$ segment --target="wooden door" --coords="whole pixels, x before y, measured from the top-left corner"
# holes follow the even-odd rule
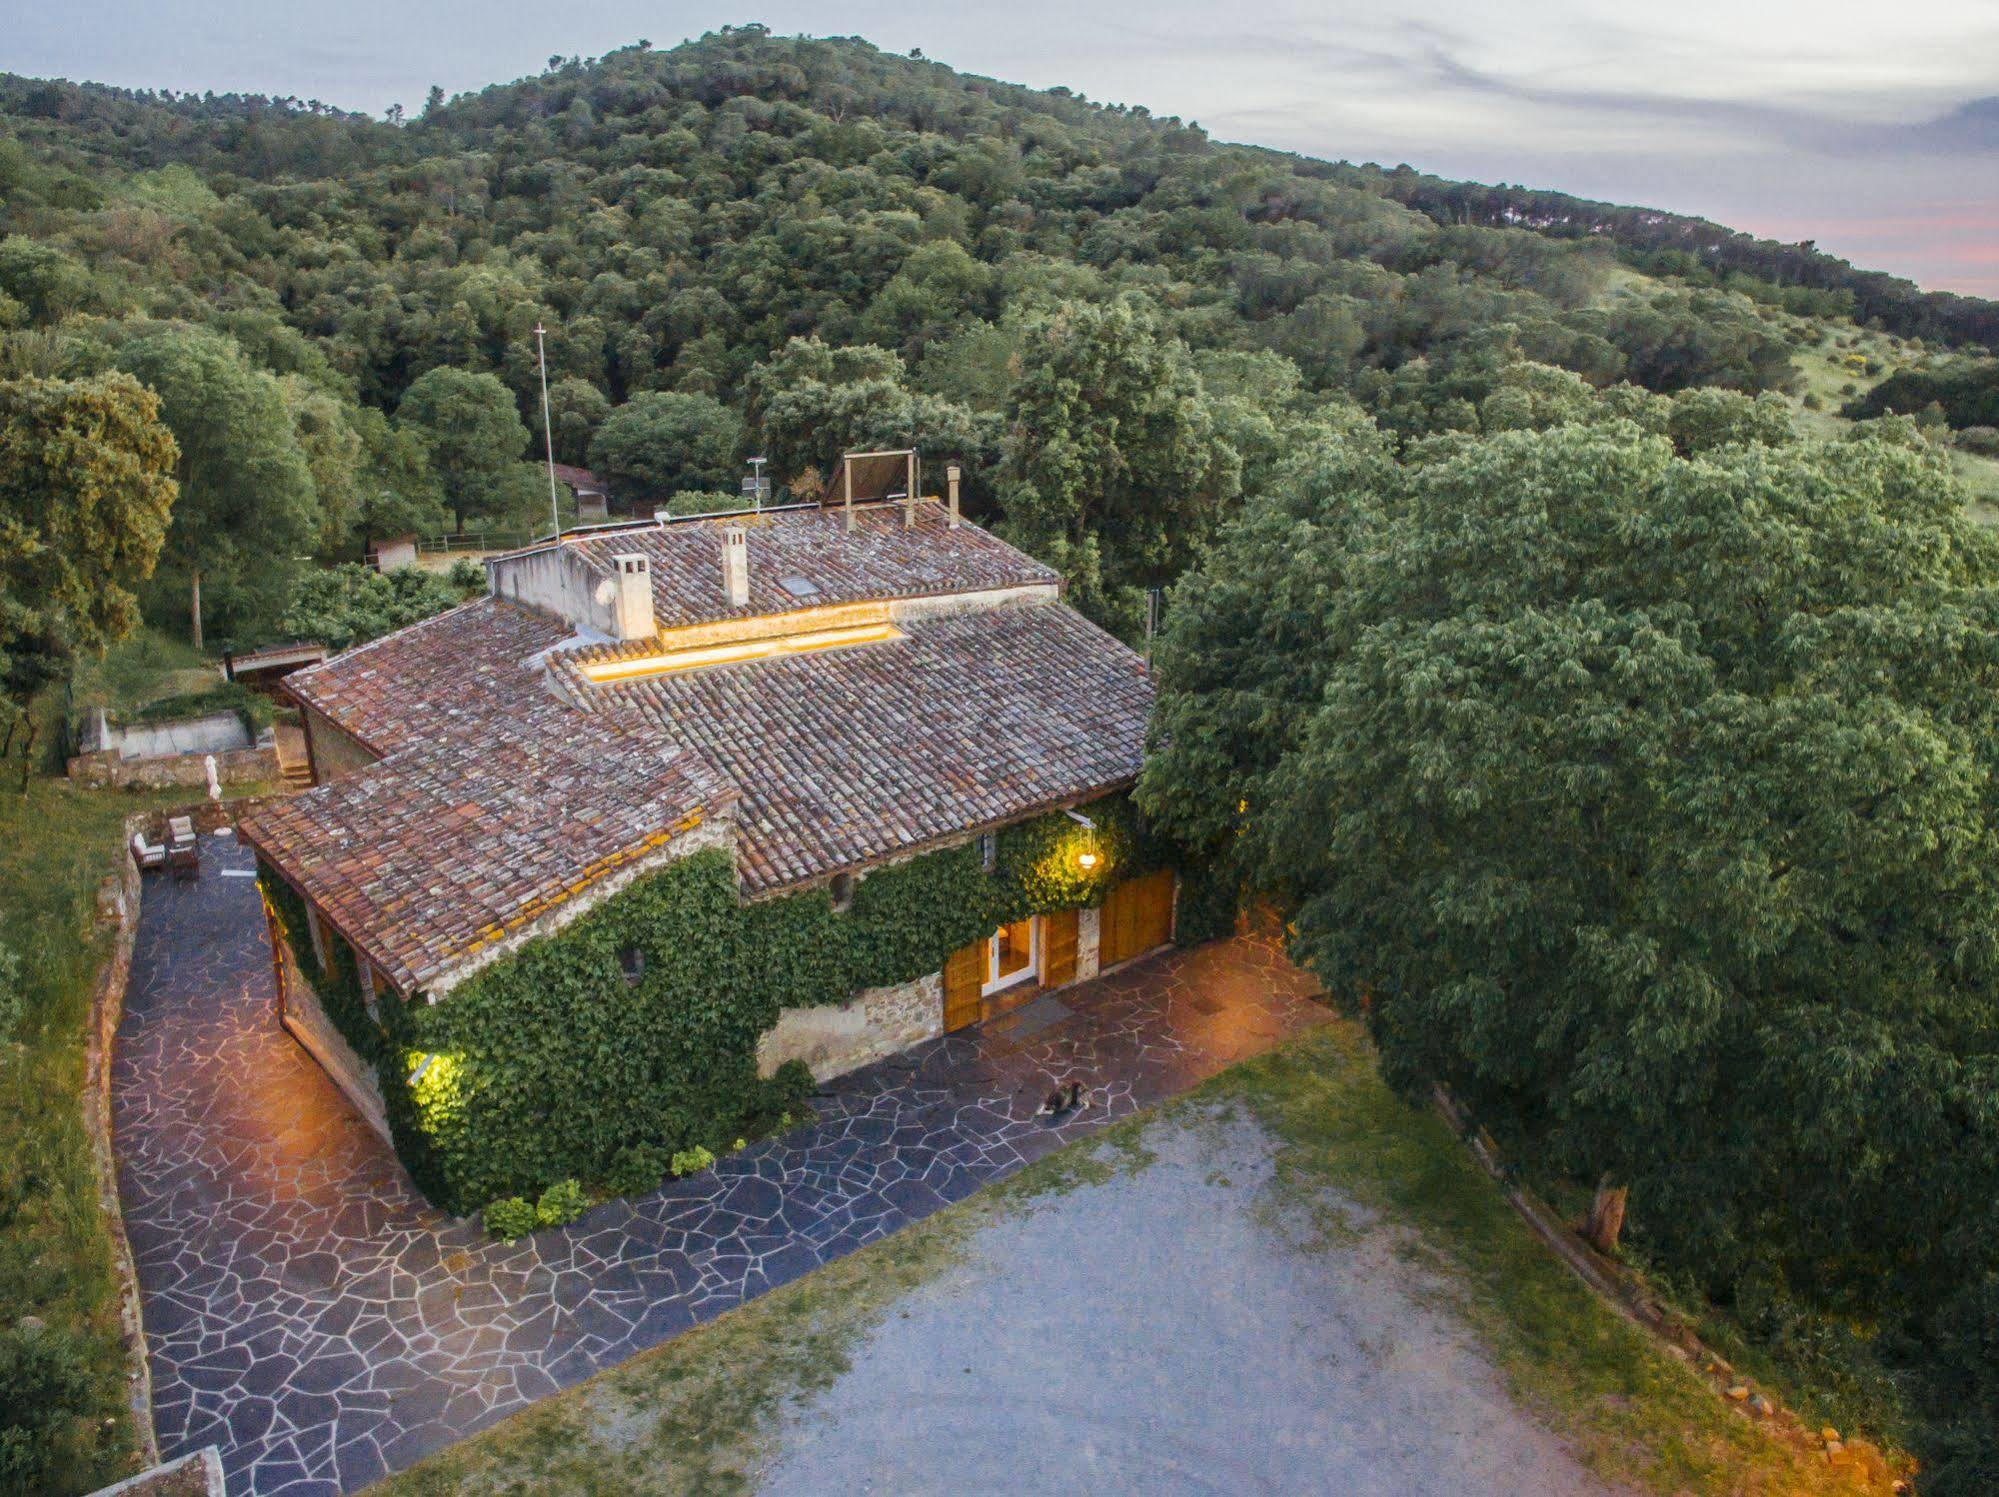
[[[1072,909],[1052,912],[1042,917],[1042,962],[1040,979],[1043,987],[1051,989],[1066,985],[1076,980],[1078,953],[1079,912]]]
[[[981,1017],[982,1007],[981,991],[984,978],[987,942],[981,940],[955,951],[947,958],[943,970],[943,1029],[948,1032],[975,1022]]]
[[[1166,944],[1171,939],[1175,880],[1174,870],[1166,869],[1115,885],[1103,903],[1100,920],[1100,965],[1105,969]]]

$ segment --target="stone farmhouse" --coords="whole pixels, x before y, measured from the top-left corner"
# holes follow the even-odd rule
[[[1137,776],[1153,691],[1144,660],[1065,604],[1058,574],[959,516],[955,466],[943,500],[917,494],[915,454],[850,456],[819,504],[584,528],[487,562],[489,595],[288,677],[284,688],[302,711],[315,788],[262,809],[241,828],[263,865],[285,1025],[386,1134],[384,1078],[302,969],[303,945],[282,937],[274,893],[303,913],[314,969],[351,971],[371,1016],[388,1003],[444,1011],[468,982],[550,940],[626,890],[701,852],[725,855],[744,906],[822,889],[837,917],[872,876],[943,848],[975,848],[989,870],[1004,834],[1034,817],[1074,830],[1061,856],[1099,880],[1100,900],[1013,919],[954,949],[931,969],[820,1004],[782,1007],[754,1045],[762,1073],[798,1058],[822,1079],[1086,978],[1169,940],[1176,878],[1169,868],[1117,877],[1115,839],[1098,834],[1102,807]],[[647,954],[620,954],[633,983]]]

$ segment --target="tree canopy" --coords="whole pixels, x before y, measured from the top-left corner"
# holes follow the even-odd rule
[[[1397,463],[1381,436],[1356,430],[1303,455],[1281,492],[1252,504],[1175,596],[1158,654],[1163,695],[1142,794],[1156,820],[1283,900],[1298,956],[1364,1012],[1388,1076],[1414,1094],[1442,1080],[1492,1129],[1564,1172],[1627,1184],[1640,1240],[1725,1302],[1768,1280],[1820,1311],[1890,1326],[1890,1354],[1930,1381],[1942,1448],[1983,1450],[1951,1388],[1999,1389],[1990,1327],[1999,1250],[1999,556],[1939,456],[1891,429],[1838,443],[1721,440],[1686,458],[1667,435],[1621,417],[1432,440]],[[1741,401],[1731,436],[1756,436],[1756,407]]]

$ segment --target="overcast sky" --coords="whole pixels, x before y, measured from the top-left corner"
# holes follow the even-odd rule
[[[860,0],[737,6],[597,0],[585,7],[511,0],[355,0],[296,8],[279,0],[0,0],[0,70],[144,86],[290,94],[378,112],[397,101],[415,110],[432,82],[454,93],[539,70],[552,53],[594,55],[644,36],[660,48],[724,24],[758,20],[778,31],[862,35],[891,51],[915,48],[961,69],[1198,120],[1215,135],[1328,157],[1410,164],[1447,176],[1510,181],[1699,214],[1783,240],[1812,239],[1839,255],[1934,286],[1999,296],[1999,0],[1677,0],[1669,6],[1595,0],[1234,0],[1008,0],[1007,4]]]

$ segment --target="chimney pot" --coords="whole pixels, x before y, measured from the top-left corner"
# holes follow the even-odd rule
[[[614,631],[619,639],[627,641],[651,637],[655,633],[653,604],[648,558],[639,552],[614,556],[611,561],[615,572]]]
[[[743,525],[729,525],[723,529],[722,550],[723,582],[728,602],[731,607],[745,607],[749,601],[747,545],[747,531]]]

